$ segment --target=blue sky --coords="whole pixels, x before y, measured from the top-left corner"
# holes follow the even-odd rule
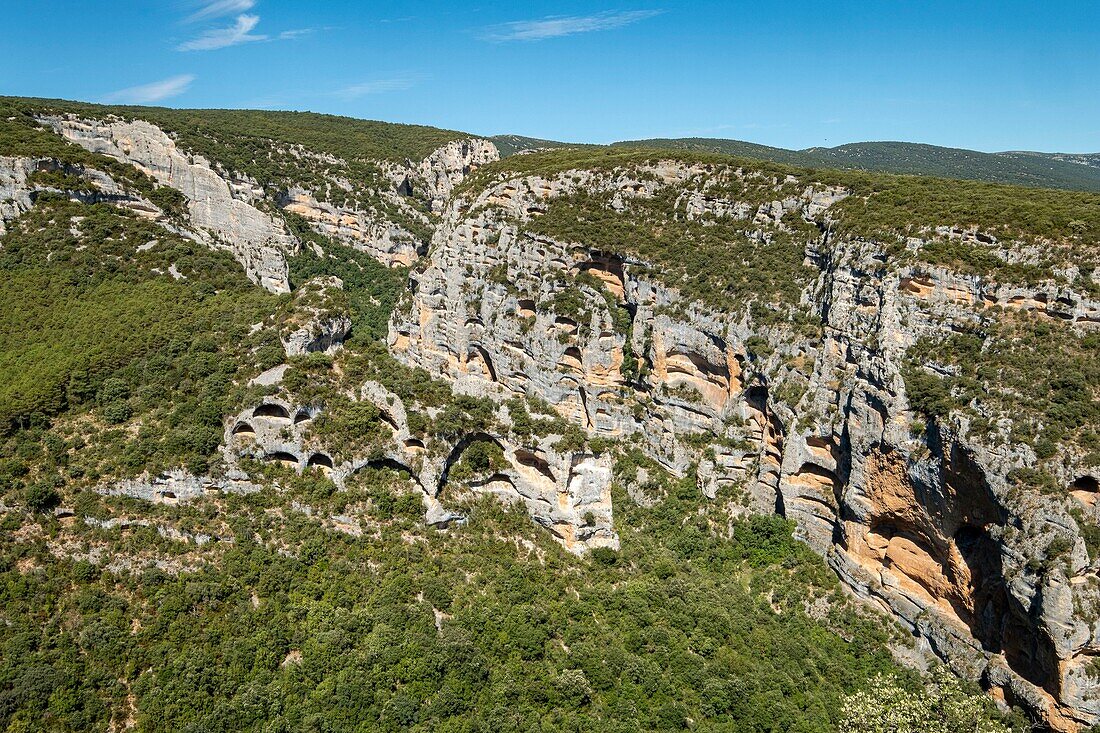
[[[4,0],[0,45],[0,94],[197,107],[239,107],[310,110],[392,121],[428,124],[482,134],[513,133],[572,141],[597,142],[660,136],[731,137],[789,148],[866,140],[905,140],[986,150],[1022,149],[1100,152],[1100,3],[1094,0],[1029,2],[912,1],[812,2],[625,0],[619,3],[567,2],[280,0]]]

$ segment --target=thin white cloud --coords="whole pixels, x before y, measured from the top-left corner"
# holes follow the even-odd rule
[[[195,79],[194,75],[184,74],[147,84],[131,87],[114,92],[105,96],[102,101],[110,103],[147,104],[161,101],[180,94],[186,91]]]
[[[234,27],[214,29],[206,31],[196,38],[179,45],[177,49],[183,51],[197,51],[214,50],[250,42],[269,40],[267,35],[250,33],[261,19],[258,15],[250,15],[244,14],[237,17]]]
[[[302,29],[296,29],[284,31],[280,33],[276,36],[275,40],[291,40],[305,36],[313,33],[316,30],[312,28],[304,28]]]
[[[331,94],[346,100],[356,99],[364,96],[408,89],[415,85],[419,78],[414,75],[403,75],[403,76],[365,81],[336,90]]]
[[[256,0],[206,0],[201,3],[201,7],[186,19],[187,22],[194,22],[221,17],[228,15],[244,13],[256,5]]]
[[[494,26],[485,30],[482,39],[495,42],[518,41],[537,41],[595,31],[615,29],[662,14],[660,10],[637,10],[633,11],[610,11],[584,16],[552,16],[537,20],[517,21]]]

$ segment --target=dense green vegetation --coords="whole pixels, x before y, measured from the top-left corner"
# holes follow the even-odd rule
[[[525,151],[567,147],[578,147],[578,145],[518,135],[497,135],[490,138],[499,151],[501,157],[508,157]],[[580,145],[579,147],[596,147]]]
[[[335,243],[310,229],[308,223],[299,216],[283,212],[292,232],[304,243],[314,243],[322,248],[325,257],[318,257],[310,247],[303,247],[299,254],[288,259],[292,287],[296,288],[312,277],[330,275],[338,277],[342,280],[353,322],[352,340],[363,343],[383,339],[387,331],[388,318],[407,279],[407,270],[403,268],[388,268],[366,253],[348,246]]]
[[[877,677],[867,690],[855,693],[845,700],[845,714],[841,726],[842,733],[956,733],[964,730],[973,733],[1005,733],[1009,729],[1001,722],[988,719],[983,713],[990,703],[984,696],[967,691],[959,679],[940,668],[929,683],[922,689],[914,690],[889,677]]]
[[[181,216],[186,208],[183,196],[175,189],[159,185],[150,177],[136,168],[119,162],[110,157],[89,152],[40,127],[22,108],[10,104],[10,100],[0,97],[0,155],[51,158],[64,168],[59,170],[44,169],[34,173],[31,182],[39,186],[57,188],[61,190],[93,190],[92,186],[78,176],[85,169],[95,169],[108,174],[119,184],[151,201],[172,216]]]
[[[1048,273],[1051,264],[1074,264],[1086,269],[1100,265],[1100,194],[1024,188],[998,184],[915,176],[904,176],[796,168],[757,160],[681,150],[652,150],[624,148],[567,148],[518,156],[481,168],[460,190],[472,190],[500,177],[534,175],[551,176],[575,169],[614,170],[635,168],[663,160],[678,160],[688,163],[702,163],[716,171],[734,167],[746,173],[746,186],[772,181],[771,197],[764,191],[733,190],[725,192],[750,203],[800,193],[808,185],[835,185],[846,189],[852,194],[830,208],[836,234],[884,240],[888,244],[910,236],[939,240],[935,228],[977,229],[985,235],[1043,245],[1042,271]],[[982,274],[998,274],[1013,280],[1033,278],[1037,273],[1020,264],[1008,268],[994,255],[987,256]],[[786,176],[793,176],[799,183],[785,183]],[[667,259],[672,260],[682,252],[677,251]]]
[[[56,558],[48,548],[58,520],[38,519],[45,532],[31,542],[11,542],[16,521],[1,525],[0,594],[7,629],[0,653],[0,724],[11,730],[89,730],[130,716],[147,731],[340,730],[609,730],[820,731],[834,728],[844,699],[880,672],[898,674],[911,688],[916,678],[897,669],[883,648],[890,634],[842,600],[831,572],[774,517],[736,523],[729,538],[713,531],[725,524],[721,514],[701,508],[692,480],[664,482],[665,501],[651,509],[636,508],[620,493],[625,548],[580,560],[568,555],[519,513],[507,513],[489,499],[470,506],[471,522],[446,534],[424,529],[410,516],[398,478],[378,475],[363,490],[363,519],[374,522],[375,532],[360,539],[325,530],[304,513],[278,509],[293,496],[333,502],[322,478],[303,478],[287,492],[209,499],[193,507],[154,507],[114,500],[84,500],[88,510],[102,515],[140,509],[147,518],[197,530],[230,522],[233,544],[215,543],[201,562],[192,543],[164,539],[146,528],[104,529],[74,526],[66,530],[115,556],[165,555],[199,565],[178,575],[148,568],[106,570],[83,559]],[[807,597],[830,595],[832,610],[807,615]]]
[[[1026,190],[1011,186],[944,179],[858,174],[836,175],[835,181],[852,189],[855,195],[841,202],[835,207],[842,231],[866,237],[894,234],[915,236],[938,227],[977,227],[980,231],[1000,238],[1042,242],[1048,258],[1077,263],[1096,263],[1100,257],[1100,195],[1039,189]]]
[[[810,282],[813,271],[803,263],[805,242],[786,232],[776,231],[768,243],[749,238],[745,223],[732,220],[708,222],[691,221],[676,213],[674,190],[652,198],[631,200],[627,209],[619,212],[610,207],[610,196],[580,193],[551,201],[546,213],[526,225],[531,232],[552,236],[564,242],[578,242],[596,250],[623,252],[643,258],[651,264],[656,277],[681,290],[685,296],[728,310],[734,304],[743,307],[755,299],[763,308],[759,312],[785,319],[797,303],[802,289]]]
[[[0,427],[7,435],[21,428],[43,429],[60,412],[90,413],[92,420],[73,432],[59,455],[77,452],[68,470],[93,473],[113,468],[124,474],[186,461],[205,461],[221,440],[221,422],[237,371],[250,365],[248,329],[274,305],[275,298],[252,286],[231,257],[172,234],[160,226],[106,205],[86,206],[63,199],[40,197],[34,209],[16,221],[0,243]],[[107,425],[130,425],[137,434],[112,434]],[[168,273],[173,266],[179,278]]]
[[[1041,316],[1008,313],[986,318],[980,329],[952,334],[939,339],[925,337],[911,348],[913,359],[904,372],[909,400],[916,409],[931,416],[944,416],[953,410],[964,410],[972,416],[972,428],[980,434],[993,432],[998,417],[1012,418],[1011,441],[1031,444],[1040,460],[1054,458],[1059,445],[1073,445],[1086,454],[1086,464],[1100,465],[1100,403],[1094,398],[1100,388],[1100,366],[1094,356],[1100,352],[1100,334],[1079,331]],[[931,353],[945,374],[934,374],[921,366]]]
[[[95,118],[114,116],[124,119],[143,119],[170,133],[181,148],[203,157],[228,171],[254,179],[275,200],[291,186],[303,186],[321,200],[375,210],[421,237],[426,236],[420,221],[381,193],[393,187],[378,164],[383,161],[396,162],[417,161],[451,140],[463,137],[461,133],[420,126],[394,124],[304,112],[281,112],[238,110],[181,110],[153,107],[108,106],[58,100],[0,97],[0,115],[14,117],[20,129],[34,128],[34,114],[77,114]],[[26,154],[29,149],[21,138],[12,137],[7,148]],[[414,193],[405,203],[423,209],[423,203]],[[4,128],[0,126],[0,155],[4,149]]]
[[[316,152],[325,152],[348,160],[388,160],[401,163],[407,159],[418,160],[450,141],[464,137],[463,133],[431,127],[374,121],[308,112],[216,109],[195,110],[140,106],[112,106],[62,100],[13,97],[0,97],[0,106],[21,111],[72,113],[98,118],[111,114],[126,119],[143,119],[174,133],[185,146],[237,170],[246,170],[250,154],[267,151],[267,141],[289,146],[301,146]],[[232,156],[223,161],[222,154]],[[231,161],[243,167],[232,167]]]

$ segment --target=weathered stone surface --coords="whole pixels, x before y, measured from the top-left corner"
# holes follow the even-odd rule
[[[408,266],[418,258],[421,244],[415,235],[378,213],[318,200],[310,191],[295,186],[280,201],[281,207],[287,211],[304,217],[316,231],[334,240],[368,252],[372,257],[389,266]],[[426,219],[420,212],[404,203],[394,192],[390,197],[392,204],[399,207],[404,206],[408,215],[426,225]]]
[[[438,212],[443,210],[447,203],[455,186],[461,183],[468,175],[481,166],[500,159],[500,155],[496,147],[491,141],[475,138],[450,142],[428,156],[415,167],[414,175],[426,190],[432,210]]]
[[[108,175],[95,169],[62,164],[51,158],[9,157],[0,156],[0,236],[7,232],[7,223],[32,207],[35,198],[40,192],[47,191],[66,194],[72,199],[87,203],[108,203],[149,218],[156,218],[162,214],[157,206],[137,195],[126,190]],[[79,191],[60,191],[32,183],[28,180],[36,171],[63,171],[82,181],[83,185]]]
[[[251,197],[255,192],[251,187],[238,185],[234,187],[213,169],[205,159],[182,152],[170,137],[154,125],[140,120],[128,121],[81,120],[69,117],[46,117],[40,120],[69,140],[93,152],[104,154],[134,165],[161,183],[180,190],[187,199],[191,223],[203,239],[212,246],[228,249],[243,266],[251,279],[272,292],[289,292],[285,255],[297,250],[298,243],[287,231],[282,221],[256,208]]]
[[[392,430],[391,440],[380,449],[344,460],[335,460],[309,431],[309,423],[323,413],[322,408],[294,405],[271,397],[227,422],[223,452],[227,464],[237,468],[242,457],[283,464],[297,471],[320,470],[339,486],[363,468],[391,468],[406,474],[421,495],[427,523],[443,527],[463,520],[461,514],[444,507],[443,499],[459,498],[466,493],[494,495],[507,502],[520,503],[568,549],[578,553],[594,547],[618,547],[618,538],[614,531],[610,490],[611,473],[609,458],[554,450],[554,437],[542,439],[535,445],[515,445],[507,435],[467,434],[443,452],[427,453],[420,438],[410,433],[403,400],[375,382],[365,382],[354,397],[375,404]],[[448,474],[467,448],[479,441],[492,442],[502,449],[507,466],[452,490]]]
[[[805,255],[821,272],[803,298],[823,318],[823,339],[793,338],[781,329],[760,329],[742,317],[680,302],[679,294],[646,275],[646,262],[522,232],[522,224],[545,211],[548,200],[579,190],[613,192],[612,206],[691,180],[700,167],[671,162],[651,166],[641,175],[571,171],[549,178],[530,176],[496,182],[447,208],[434,237],[428,263],[416,273],[412,296],[391,320],[389,347],[401,360],[451,380],[459,391],[502,399],[517,395],[541,398],[592,436],[627,438],[675,474],[695,469],[702,494],[735,503],[739,511],[777,511],[796,521],[798,536],[823,553],[849,589],[899,619],[961,674],[1009,692],[1062,731],[1100,720],[1100,680],[1095,663],[1100,647],[1100,565],[1089,562],[1069,506],[1097,511],[1095,479],[1060,500],[1019,491],[1006,478],[1013,468],[1034,464],[1034,454],[990,445],[971,435],[962,418],[916,432],[899,367],[905,350],[921,337],[974,321],[985,308],[1026,309],[1087,329],[1096,325],[1098,303],[1061,285],[1029,289],[997,286],[928,266],[883,270],[877,244],[860,240],[840,241],[810,240]],[[799,195],[755,206],[688,187],[676,204],[690,217],[728,217],[777,227],[788,214],[828,220],[830,206],[844,198],[842,189],[809,187]],[[808,383],[795,404],[772,392],[793,359],[807,364]],[[586,306],[580,315],[555,311],[555,296],[566,288],[580,289]],[[764,360],[750,361],[747,341],[754,336],[766,339],[775,352]],[[623,303],[633,316],[629,333],[615,329],[611,303]],[[642,376],[628,376],[622,365],[630,352],[649,368]],[[702,455],[690,439],[705,430],[717,437]],[[1067,485],[1085,470],[1069,455],[1063,472]],[[582,271],[597,277],[599,288],[569,278]]]
[[[219,479],[195,476],[182,470],[174,470],[155,476],[145,476],[102,486],[97,489],[98,493],[109,496],[126,496],[145,500],[153,503],[170,504],[185,503],[212,493],[222,492],[229,493],[251,493],[261,490],[261,486],[248,482],[243,475],[232,473],[225,478]]]

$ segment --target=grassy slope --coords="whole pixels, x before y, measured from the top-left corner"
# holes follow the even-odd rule
[[[308,112],[208,109],[179,109],[139,106],[112,106],[62,100],[9,97],[0,97],[0,107],[26,112],[50,112],[71,113],[95,117],[114,115],[127,119],[143,119],[179,135],[182,142],[202,153],[210,136],[223,140],[233,140],[242,155],[246,153],[248,140],[270,140],[289,145],[300,145],[317,152],[324,152],[349,160],[379,159],[401,162],[407,159],[418,160],[449,141],[469,136],[465,133],[424,126],[399,124]]]
[[[798,166],[848,169],[900,174],[910,174],[984,181],[1016,185],[1100,192],[1100,169],[1056,158],[1047,154],[992,154],[969,150],[902,142],[874,142],[856,143],[830,148],[811,148],[803,150],[788,150],[735,140],[698,138],[626,141],[614,144],[619,146],[690,150],[753,157]]]
[[[781,180],[790,175],[799,180],[790,189],[812,184],[839,185],[853,193],[831,211],[843,229],[855,235],[882,238],[890,241],[938,226],[975,227],[1004,239],[1051,240],[1051,257],[1069,258],[1082,267],[1095,266],[1100,250],[1100,194],[1050,189],[1031,189],[1018,186],[957,179],[847,171],[812,169],[707,151],[606,147],[602,148],[566,148],[516,156],[482,168],[461,189],[469,191],[500,177],[535,174],[549,176],[573,169],[611,170],[618,167],[629,168],[665,159],[733,166]],[[682,253],[669,251],[670,262]]]

